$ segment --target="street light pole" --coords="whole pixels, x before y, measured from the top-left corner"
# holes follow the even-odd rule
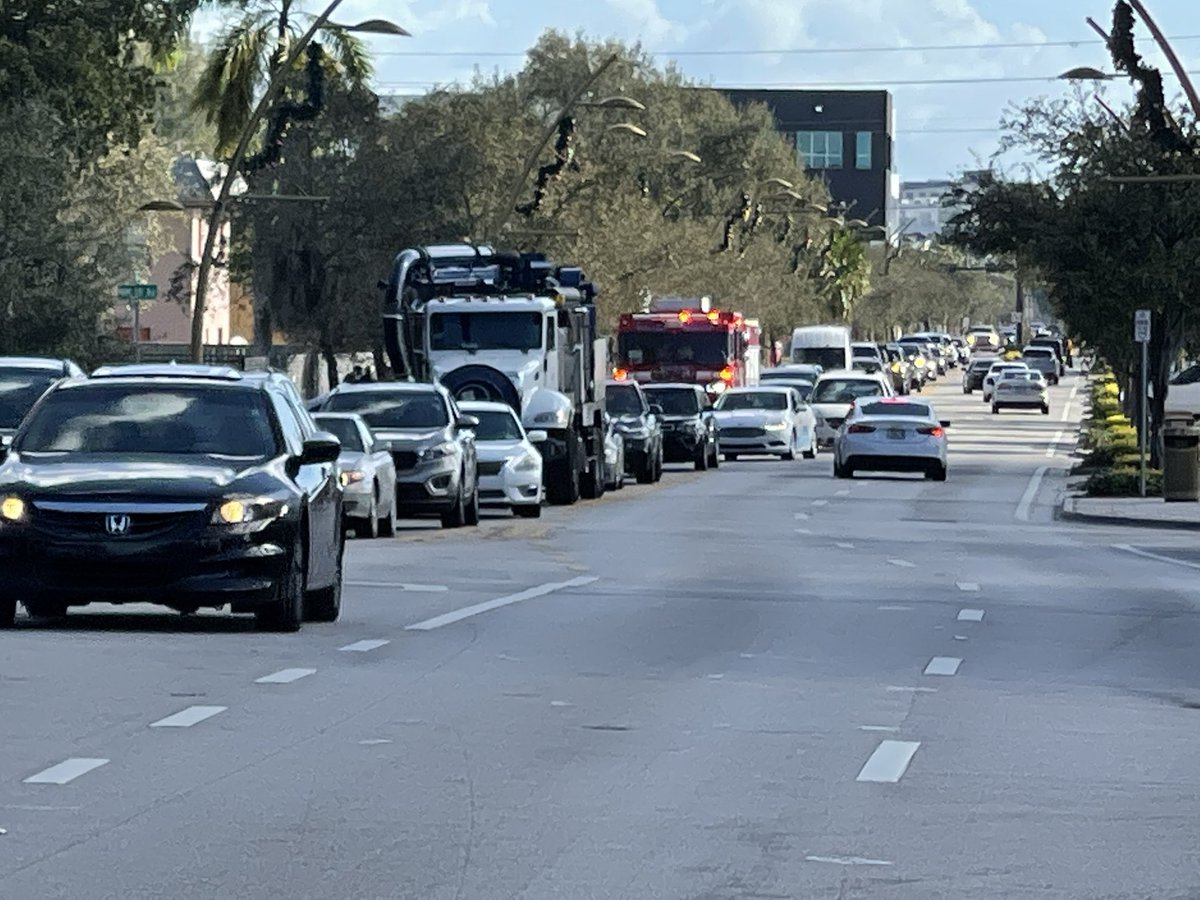
[[[191,329],[191,357],[194,362],[203,362],[203,330],[206,307],[208,282],[217,235],[223,229],[225,210],[231,191],[259,123],[280,94],[295,62],[344,0],[333,0],[313,21],[309,28],[291,47],[290,51],[273,72],[265,90],[249,117],[233,153],[227,163],[227,169],[217,196],[211,208],[204,244],[198,266]],[[406,35],[403,29],[381,20],[370,20],[347,30]]]

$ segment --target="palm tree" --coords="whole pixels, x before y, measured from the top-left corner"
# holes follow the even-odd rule
[[[236,146],[251,117],[256,97],[287,58],[290,48],[303,32],[312,16],[297,9],[296,0],[251,0],[240,18],[229,25],[219,37],[207,60],[196,90],[194,105],[216,129],[216,152],[219,157],[227,156]],[[358,86],[365,84],[374,72],[364,44],[344,27],[327,22],[318,32],[329,48],[313,43],[320,50],[315,58],[325,71]],[[242,5],[242,0],[219,0],[226,5]],[[297,72],[302,71],[305,62],[297,61]]]

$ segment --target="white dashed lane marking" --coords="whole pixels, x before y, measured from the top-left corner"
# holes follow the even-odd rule
[[[891,866],[894,862],[884,860],[861,857],[836,857],[814,856],[806,856],[806,861],[813,862],[833,864],[847,866]]]
[[[976,592],[980,591],[980,586],[978,583],[970,582],[956,582],[957,586],[960,591],[967,592]]]
[[[986,611],[979,609],[969,609],[965,608],[960,610],[957,616],[957,621],[976,622],[982,622]]]
[[[828,505],[828,500],[819,499],[817,500],[813,500],[811,505],[815,507],[822,507]]]
[[[152,723],[149,727],[175,727],[179,728],[190,727],[229,709],[223,706],[192,706]]]
[[[886,561],[891,565],[903,568],[916,568],[915,564],[906,560],[894,558],[890,558]]]
[[[882,605],[877,607],[877,610],[882,611],[912,611],[912,606],[896,605]]]
[[[592,576],[573,578],[563,582],[548,583],[516,593],[467,607],[407,626],[406,630],[428,631],[458,622],[482,613],[566,589],[588,585],[600,580]]]
[[[368,639],[361,640],[339,648],[343,652],[367,652],[385,646],[391,642],[386,639]]]
[[[256,678],[255,683],[266,684],[283,684],[290,683],[313,674],[317,671],[313,668],[288,668],[257,679]]]
[[[842,549],[855,549],[855,544],[848,542],[839,542],[835,545]]]
[[[109,759],[85,758],[71,758],[24,779],[24,783],[33,784],[45,784],[64,785],[85,774],[108,763]]]
[[[904,775],[912,759],[920,745],[920,742],[883,740],[864,765],[856,780],[860,782],[887,783],[897,783]]]
[[[409,583],[361,581],[344,581],[345,586],[387,589],[399,590],[409,592],[436,593],[447,592],[450,587],[443,585],[415,584]]]
[[[924,670],[924,674],[938,676],[951,676],[956,674],[962,662],[962,658],[946,657],[933,657]]]

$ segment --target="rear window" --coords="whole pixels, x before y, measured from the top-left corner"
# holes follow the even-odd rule
[[[893,416],[927,418],[932,418],[932,412],[930,407],[924,404],[908,402],[890,403],[874,402],[859,407],[862,414],[868,416]]]
[[[42,395],[61,375],[43,370],[0,369],[0,428],[15,429],[31,408]]]
[[[360,433],[357,425],[352,419],[332,417],[323,417],[319,415],[314,418],[317,427],[337,437],[344,450],[360,452],[364,449]]]
[[[1032,347],[1023,351],[1024,356],[1032,358],[1051,358],[1055,355],[1052,349],[1040,347]]]
[[[815,403],[834,403],[843,402],[850,403],[860,398],[882,396],[884,392],[882,386],[878,381],[863,379],[834,378],[819,381],[815,387],[810,400]]]
[[[449,424],[449,414],[441,396],[431,392],[399,391],[350,391],[331,395],[326,402],[323,411],[336,412],[353,412],[359,414],[371,430],[395,430],[443,428]]]
[[[725,393],[717,402],[715,408],[724,411],[747,410],[788,410],[788,399],[786,394],[776,391],[764,392]]]
[[[701,405],[695,390],[676,388],[672,389],[658,388],[646,388],[644,392],[649,403],[662,407],[664,414],[669,415],[688,416],[698,414],[701,410]]]
[[[854,357],[862,357],[877,358],[880,352],[874,347],[855,347],[851,349]]]

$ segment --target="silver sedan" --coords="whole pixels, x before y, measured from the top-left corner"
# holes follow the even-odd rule
[[[396,473],[392,457],[386,445],[375,440],[365,422],[359,415],[350,413],[317,413],[312,416],[319,427],[337,437],[343,446],[338,462],[344,498],[343,507],[346,525],[359,538],[392,537],[396,531]]]

